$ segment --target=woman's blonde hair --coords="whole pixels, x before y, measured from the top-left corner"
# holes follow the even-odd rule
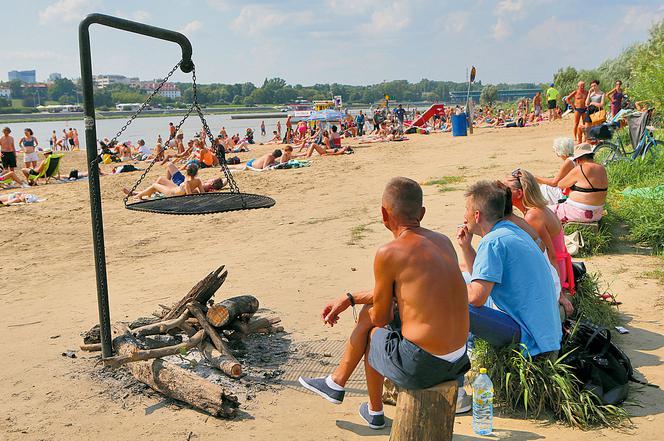
[[[532,208],[543,208],[547,206],[547,202],[542,194],[538,183],[535,177],[529,172],[525,170],[521,170],[521,174],[519,179],[523,193],[522,202],[525,208],[529,209]]]
[[[574,140],[571,138],[564,137],[560,137],[553,140],[553,149],[557,156],[562,157],[564,156],[567,157],[573,156],[574,150]]]

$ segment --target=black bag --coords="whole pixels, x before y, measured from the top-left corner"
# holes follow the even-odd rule
[[[566,320],[564,326],[566,336],[564,346],[566,352],[574,349],[566,359],[564,363],[572,367],[573,372],[585,388],[597,396],[603,404],[618,405],[627,398],[629,381],[656,387],[635,379],[631,362],[624,352],[611,342],[611,335],[609,330],[586,321],[575,322],[571,320]]]
[[[572,266],[575,284],[576,285],[578,286],[582,280],[583,280],[587,273],[587,270],[584,262],[572,262]]]
[[[588,137],[594,139],[603,140],[607,140],[612,138],[612,133],[607,123],[591,127],[588,130]]]

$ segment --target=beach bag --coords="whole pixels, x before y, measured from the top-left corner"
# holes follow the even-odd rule
[[[604,109],[599,109],[589,115],[590,121],[590,126],[594,126],[602,124],[606,122],[606,110]]]
[[[611,341],[611,333],[607,328],[601,327],[587,321],[578,321],[566,320],[564,324],[565,341],[564,345],[566,352],[572,351],[563,362],[570,366],[574,374],[583,385],[584,389],[589,391],[596,395],[604,405],[618,405],[626,399],[628,394],[628,383],[632,381],[641,384],[657,387],[635,379],[631,362],[624,352]]]
[[[607,124],[603,124],[591,127],[588,131],[588,137],[599,140],[607,140],[612,138],[612,134],[610,129]]]
[[[583,248],[585,245],[583,238],[580,231],[575,231],[569,235],[564,235],[565,245],[569,253],[572,257],[578,254],[581,248]]]
[[[572,269],[575,285],[578,286],[582,281],[585,277],[587,273],[587,270],[584,262],[578,261],[580,262],[576,262],[572,261]]]

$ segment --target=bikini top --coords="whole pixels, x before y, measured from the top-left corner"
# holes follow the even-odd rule
[[[23,142],[23,146],[28,147],[34,147],[35,141],[34,143],[34,138],[30,139],[26,139],[24,138]]]
[[[582,165],[580,164],[579,163],[580,170],[582,174],[586,180],[589,184],[591,188],[585,188],[576,186],[576,184],[572,185],[570,188],[571,191],[575,191],[584,193],[605,192],[609,189],[607,188],[595,188],[587,177],[583,171]]]

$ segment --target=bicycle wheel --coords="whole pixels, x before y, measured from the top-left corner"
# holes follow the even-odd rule
[[[648,142],[644,148],[644,152],[640,155],[643,160],[654,159],[661,155],[661,151],[660,149],[664,148],[664,141],[658,140],[652,139],[654,140]]]
[[[595,147],[593,151],[594,153],[595,161],[603,165],[607,165],[608,163],[622,158],[622,154],[618,146],[610,142],[602,142]]]

